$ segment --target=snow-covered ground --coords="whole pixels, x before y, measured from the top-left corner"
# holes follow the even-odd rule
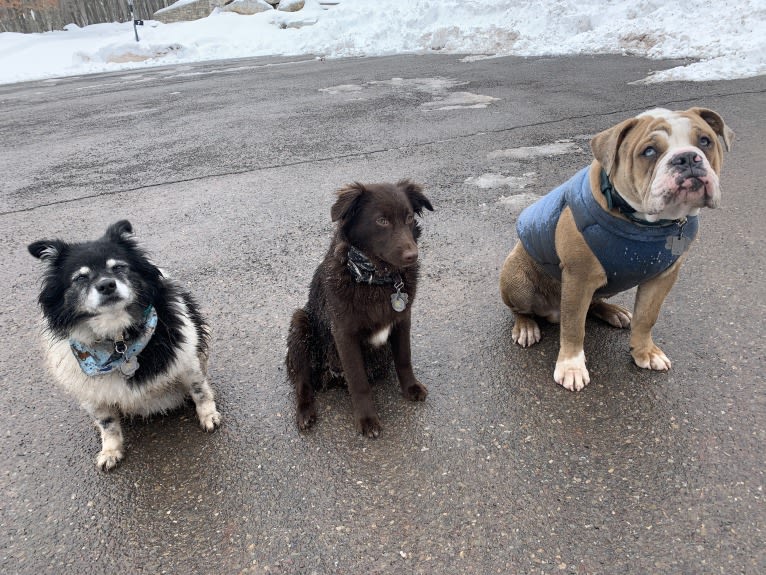
[[[272,11],[246,16],[216,10],[209,17],[196,21],[167,24],[149,20],[150,14],[136,14],[146,22],[139,30],[140,42],[135,42],[132,23],[99,24],[81,28],[71,24],[64,30],[38,34],[0,33],[0,83],[210,60],[270,55],[314,55],[328,58],[413,53],[445,53],[470,54],[469,58],[508,55],[527,56],[614,53],[660,58],[690,58],[700,61],[654,74],[645,80],[649,82],[680,80],[700,81],[739,78],[766,74],[766,0],[521,0],[339,0],[337,5],[324,9],[317,0],[307,0],[304,9],[294,13]]]

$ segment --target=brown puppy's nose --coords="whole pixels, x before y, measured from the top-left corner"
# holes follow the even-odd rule
[[[417,247],[412,247],[414,248],[409,248],[402,252],[402,260],[405,265],[410,265],[416,262],[418,258],[418,251]]]

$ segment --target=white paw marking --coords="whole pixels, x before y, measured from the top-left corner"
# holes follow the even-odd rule
[[[615,327],[624,329],[630,327],[632,319],[632,315],[629,311],[619,310],[620,311],[615,310],[614,313],[609,314],[604,318],[606,322]]]
[[[571,391],[581,391],[590,381],[589,373],[586,367],[584,352],[580,351],[579,354],[573,357],[557,361],[554,373],[554,380],[565,388]]]
[[[197,412],[201,427],[206,431],[213,431],[216,427],[220,425],[221,418],[220,414],[217,410],[214,402],[209,402],[197,407]]]
[[[123,457],[123,452],[119,449],[103,449],[99,454],[97,458],[97,467],[104,471],[109,471],[115,467]]]
[[[526,348],[540,341],[541,339],[541,333],[539,327],[535,321],[529,321],[519,325],[515,326],[512,335],[513,341],[522,347]]]
[[[646,360],[640,362],[634,359],[636,365],[642,368],[660,371],[668,371],[671,367],[671,362],[667,356],[658,348],[646,355]]]

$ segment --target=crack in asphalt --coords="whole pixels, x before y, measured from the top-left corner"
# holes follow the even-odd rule
[[[634,112],[643,111],[643,109],[629,108],[567,117],[490,130],[486,130],[435,140],[404,145],[310,159],[247,168],[243,169],[165,181],[128,188],[120,189],[44,203],[20,209],[0,212],[0,217],[33,211],[42,208],[90,200],[96,198],[146,190],[162,186],[179,184],[216,178],[317,163],[360,157],[429,146],[436,144],[451,142],[491,134],[495,134],[530,128],[555,124],[568,121],[588,118],[603,117]],[[766,90],[752,90],[710,95],[705,98],[719,98],[749,94],[766,93]],[[691,98],[672,100],[658,103],[656,107],[661,107],[697,101],[701,98],[696,96]]]

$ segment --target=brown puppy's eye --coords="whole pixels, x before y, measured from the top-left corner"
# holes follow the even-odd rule
[[[414,215],[412,214],[408,214],[406,218],[406,224],[411,224],[414,220]]]
[[[376,221],[377,224],[384,227],[389,225],[389,221],[387,218],[383,217],[379,217]]]
[[[699,142],[700,146],[704,148],[709,147],[712,143],[712,142],[709,138],[705,136],[701,136],[699,140]]]

